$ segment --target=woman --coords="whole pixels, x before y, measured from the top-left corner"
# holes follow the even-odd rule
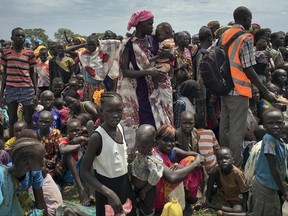
[[[117,90],[123,98],[124,108],[123,113],[122,124],[124,127],[126,140],[128,144],[128,152],[130,154],[135,142],[135,132],[139,125],[144,124],[149,124],[159,128],[161,125],[173,122],[172,97],[172,89],[169,76],[155,69],[149,60],[156,53],[152,53],[152,50],[159,50],[155,46],[153,47],[151,35],[153,28],[153,20],[154,16],[150,11],[143,10],[133,13],[128,24],[128,31],[134,26],[136,29],[133,34],[127,35],[127,38],[123,40],[122,60],[123,64],[121,68],[118,83]],[[151,94],[155,88],[152,79],[154,80],[158,79],[158,94],[151,96]]]

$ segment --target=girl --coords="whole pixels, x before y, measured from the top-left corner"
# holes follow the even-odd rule
[[[31,138],[19,138],[15,143],[12,148],[10,153],[12,160],[13,166],[9,167],[1,165],[0,168],[0,209],[1,215],[6,216],[13,216],[24,215],[24,210],[26,215],[27,211],[29,214],[30,207],[32,200],[28,198],[29,196],[27,191],[29,187],[33,186],[33,192],[35,199],[35,206],[37,209],[32,212],[36,215],[43,215],[43,210],[45,215],[47,215],[47,208],[43,196],[42,183],[43,185],[43,178],[41,172],[43,165],[43,159],[45,154],[45,150],[43,146],[38,140]]]
[[[126,142],[125,141],[122,127],[119,123],[122,117],[123,104],[121,96],[114,92],[109,92],[101,94],[101,106],[103,119],[104,121],[102,125],[97,128],[95,133],[90,138],[88,142],[88,148],[83,160],[83,163],[81,169],[81,175],[85,181],[93,187],[96,191],[96,215],[105,215],[104,206],[109,203],[113,207],[115,214],[123,213],[122,205],[128,198],[133,200],[132,190],[128,175],[127,150]],[[98,174],[95,176],[91,174],[90,169],[92,165]],[[128,215],[136,215],[135,210],[135,204],[133,206],[132,212]]]

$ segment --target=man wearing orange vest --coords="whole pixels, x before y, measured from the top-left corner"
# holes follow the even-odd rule
[[[226,96],[223,96],[221,100],[220,133],[220,145],[228,147],[233,151],[235,164],[238,168],[242,166],[242,144],[247,130],[246,125],[249,102],[249,98],[252,98],[251,82],[258,88],[266,100],[272,102],[276,101],[275,95],[268,90],[260,81],[252,66],[256,63],[253,48],[253,35],[247,32],[238,37],[229,47],[228,52],[231,73],[234,85],[234,89]],[[221,43],[224,45],[233,35],[240,31],[249,30],[252,19],[252,12],[247,8],[242,6],[235,9],[233,16],[236,24],[224,33],[221,39]]]

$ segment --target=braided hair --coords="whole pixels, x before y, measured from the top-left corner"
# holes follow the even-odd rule
[[[101,105],[102,107],[105,102],[106,100],[106,103],[108,99],[117,98],[122,102],[122,98],[121,95],[115,92],[111,91],[107,92],[105,92],[101,94],[101,100],[100,98]]]

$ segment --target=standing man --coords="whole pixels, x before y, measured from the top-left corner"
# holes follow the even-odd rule
[[[3,54],[1,58],[1,63],[4,67],[2,80],[0,100],[4,98],[6,103],[8,107],[9,121],[9,136],[12,137],[14,136],[13,127],[14,123],[18,120],[17,115],[17,109],[20,102],[23,106],[24,118],[30,129],[32,125],[32,121],[33,107],[35,96],[37,85],[36,87],[35,81],[34,68],[36,61],[33,50],[28,49],[23,46],[25,41],[25,33],[23,29],[18,27],[12,30],[12,34],[11,39],[13,42],[13,46],[3,50]]]
[[[276,101],[275,95],[268,90],[260,81],[252,66],[256,63],[253,50],[253,36],[248,32],[238,37],[230,46],[228,49],[228,54],[232,79],[234,84],[234,88],[227,96],[223,96],[221,102],[220,141],[220,145],[229,147],[233,151],[235,164],[238,168],[242,166],[242,143],[244,139],[246,131],[247,131],[246,126],[249,98],[252,98],[251,82],[258,88],[266,100],[272,102]],[[233,14],[235,23],[229,30],[225,31],[221,39],[221,42],[224,46],[232,36],[241,31],[249,30],[252,19],[252,12],[247,8],[242,6],[235,9]]]

